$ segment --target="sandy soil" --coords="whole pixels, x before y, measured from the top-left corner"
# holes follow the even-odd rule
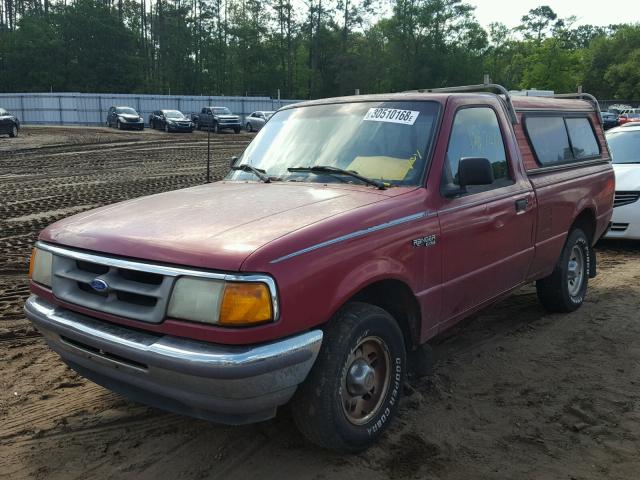
[[[0,478],[94,478],[347,479],[636,479],[640,477],[640,321],[640,245],[607,243],[598,248],[600,275],[590,283],[586,304],[570,315],[548,315],[538,305],[533,288],[525,288],[466,322],[433,344],[437,361],[434,376],[408,382],[398,418],[380,443],[360,455],[339,456],[308,445],[296,431],[285,408],[275,420],[247,427],[224,427],[159,411],[128,401],[75,375],[52,353],[22,315],[21,306],[28,293],[25,258],[38,230],[70,211],[202,182],[204,135],[165,136],[159,132],[145,132],[133,141],[111,130],[98,144],[51,143],[56,131],[48,128],[41,139],[34,128],[30,141],[19,148],[0,150],[0,412]],[[216,176],[224,174],[228,157],[241,151],[249,136],[215,136]]]

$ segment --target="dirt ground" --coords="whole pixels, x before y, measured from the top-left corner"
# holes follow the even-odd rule
[[[570,315],[548,315],[539,307],[533,288],[526,288],[469,320],[434,345],[437,364],[433,377],[409,380],[397,420],[379,444],[358,455],[341,456],[311,447],[297,433],[285,408],[275,420],[247,427],[223,427],[134,404],[72,373],[49,349],[20,312],[27,294],[26,259],[38,231],[58,218],[99,205],[204,182],[206,134],[169,135],[154,131],[123,133],[101,128],[25,128],[18,140],[0,139],[0,477],[14,479],[105,478],[329,479],[640,479],[640,245],[609,242],[598,247],[599,276],[590,282],[586,304]],[[229,157],[240,152],[250,136],[229,134],[212,136],[217,179],[226,172]]]

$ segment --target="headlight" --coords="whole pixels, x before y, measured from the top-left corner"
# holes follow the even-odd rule
[[[182,277],[177,280],[173,290],[169,305],[168,312],[169,317],[223,326],[249,326],[272,321],[274,317],[272,298],[268,286],[260,282],[229,282],[221,280]]]
[[[29,272],[29,278],[35,282],[50,287],[52,283],[52,262],[53,256],[50,252],[34,248],[30,259]]]
[[[172,125],[175,124],[175,121],[171,120],[167,120],[167,123]]]

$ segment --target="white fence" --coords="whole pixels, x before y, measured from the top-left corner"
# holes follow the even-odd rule
[[[300,100],[279,100],[268,97],[187,96],[161,95],[56,93],[0,93],[0,106],[14,114],[25,124],[96,125],[104,124],[109,106],[131,106],[147,121],[151,112],[162,109],[176,109],[188,114],[198,112],[205,106],[226,106],[234,113],[242,116],[243,124],[245,118],[255,110],[276,110],[284,105],[294,103]]]

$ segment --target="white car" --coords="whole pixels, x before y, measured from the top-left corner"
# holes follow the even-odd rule
[[[640,241],[640,125],[613,128],[606,133],[607,139],[611,153],[613,166],[615,173],[616,187],[611,228],[607,231],[606,238],[634,239]]]
[[[273,111],[256,111],[247,116],[246,126],[246,131],[251,132],[259,131],[265,124],[268,120],[275,112]]]

